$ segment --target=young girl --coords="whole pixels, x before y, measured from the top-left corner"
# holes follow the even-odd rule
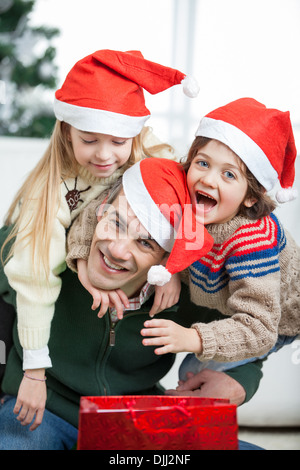
[[[253,99],[244,98],[231,103],[208,114],[201,121],[184,166],[187,172],[187,183],[194,211],[198,219],[202,220],[214,240],[214,246],[208,254],[191,265],[187,272],[192,302],[196,304],[218,310],[229,318],[207,324],[197,323],[188,330],[170,321],[154,319],[147,321],[141,333],[147,337],[142,341],[146,345],[158,346],[156,354],[184,351],[193,352],[200,361],[218,361],[220,370],[238,365],[233,362],[264,355],[290,342],[300,333],[300,284],[299,280],[300,264],[300,250],[290,235],[286,232],[273,212],[275,204],[266,192],[271,190],[279,179],[282,188],[277,194],[278,202],[284,202],[295,197],[292,187],[294,180],[296,151],[289,113],[267,108]],[[186,371],[197,372],[203,367],[194,355],[188,355],[181,369],[182,379]],[[212,362],[207,362],[207,367],[212,367]]]
[[[47,347],[55,302],[60,292],[61,282],[59,275],[65,268],[66,245],[66,231],[74,219],[89,202],[111,186],[126,168],[149,153],[145,146],[152,146],[153,155],[171,156],[170,147],[153,145],[144,125],[151,113],[146,109],[142,87],[154,94],[180,83],[186,78],[182,72],[145,60],[139,51],[125,52],[100,50],[77,62],[68,74],[62,88],[55,93],[54,109],[57,120],[49,146],[44,156],[23,184],[9,210],[5,224],[14,226],[2,249],[7,254],[8,242],[14,242],[6,260],[5,273],[17,294],[18,333],[23,350],[23,368],[25,372],[20,388],[15,408],[19,420],[26,424],[36,415],[32,429],[36,428],[41,421],[46,398],[45,368],[52,366]],[[118,299],[113,296],[110,300],[118,305]],[[126,304],[126,298],[119,292],[120,297]]]

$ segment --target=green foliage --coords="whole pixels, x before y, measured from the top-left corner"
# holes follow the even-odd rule
[[[50,135],[55,121],[52,108],[53,99],[49,100],[49,90],[54,90],[57,85],[57,68],[55,64],[56,51],[52,44],[52,40],[60,33],[58,29],[44,26],[32,27],[29,22],[31,13],[35,4],[35,0],[5,0],[6,8],[0,6],[0,80],[1,84],[0,109],[0,135],[9,135],[45,137]],[[36,48],[37,43],[39,47],[39,53]]]

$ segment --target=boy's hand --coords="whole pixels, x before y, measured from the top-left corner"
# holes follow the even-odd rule
[[[153,304],[151,309],[149,313],[150,317],[154,317],[158,313],[166,309],[171,307],[177,303],[179,299],[181,288],[180,274],[174,274],[171,278],[171,280],[163,286],[155,286],[155,295]]]
[[[158,319],[151,320],[147,320],[144,324],[145,328],[141,330],[141,335],[148,338],[143,339],[142,343],[146,346],[161,346],[155,349],[155,354],[160,355],[169,353],[188,352],[201,353],[202,347],[200,336],[194,328],[186,328],[181,326],[170,320]]]

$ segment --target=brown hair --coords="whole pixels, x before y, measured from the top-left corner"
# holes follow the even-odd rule
[[[255,199],[257,202],[251,207],[247,207],[242,203],[237,214],[242,215],[254,220],[259,219],[270,214],[276,207],[275,201],[267,194],[265,189],[258,181],[239,157],[241,164],[241,169],[248,182],[248,187],[245,199]],[[194,140],[189,150],[186,161],[182,163],[185,172],[187,173],[192,161],[196,156],[199,150],[211,141],[212,139],[200,136],[197,136]]]

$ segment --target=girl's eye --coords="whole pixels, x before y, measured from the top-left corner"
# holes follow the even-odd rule
[[[113,141],[112,140],[113,144],[118,145],[120,146],[125,144],[126,142],[126,140],[122,141]]]
[[[96,142],[96,140],[88,140],[82,139],[83,143],[88,144],[92,144]]]

